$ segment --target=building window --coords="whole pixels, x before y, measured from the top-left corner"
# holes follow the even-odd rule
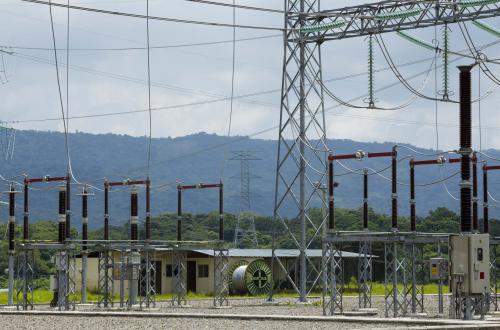
[[[198,277],[201,278],[208,278],[209,276],[209,268],[208,264],[202,264],[198,265]]]
[[[166,277],[172,277],[173,270],[171,269],[173,268],[171,264],[167,264],[166,267]]]
[[[174,268],[172,264],[167,264],[166,267],[166,277],[172,277],[177,275],[177,269],[175,266]]]

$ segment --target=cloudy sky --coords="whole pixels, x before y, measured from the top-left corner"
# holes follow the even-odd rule
[[[153,137],[178,137],[202,131],[224,135],[228,129],[230,102],[224,101],[191,106],[175,107],[185,104],[221,99],[229,96],[231,89],[232,43],[184,47],[163,47],[195,43],[232,40],[232,29],[156,21],[150,21],[151,46],[158,47],[151,50],[152,108],[168,107],[153,113]],[[77,116],[146,109],[148,101],[146,44],[146,20],[76,11],[70,12],[69,93],[69,115]],[[47,6],[27,3],[17,0],[0,0],[0,44],[9,54],[3,53],[0,93],[2,112],[1,120],[8,121],[55,118],[61,115],[56,77],[49,11]],[[262,95],[236,99],[234,105],[232,135],[249,135],[278,125],[283,48],[282,40],[276,31],[237,29],[236,36],[241,39],[265,36],[269,38],[241,41],[236,44],[235,96],[271,91]],[[436,147],[435,102],[418,100],[401,111],[356,110],[340,107],[329,110],[326,116],[328,137],[370,141],[406,142],[423,147]],[[367,41],[363,38],[329,42],[323,45],[323,75],[326,80],[367,71]],[[178,0],[150,0],[150,14],[154,16],[231,23],[233,9]],[[148,134],[148,113],[140,112],[136,114],[71,120],[69,129],[94,133],[112,133],[142,136]],[[493,94],[481,102],[482,148],[500,148],[500,114],[497,110],[500,91],[483,75],[480,81],[482,94],[491,89]],[[434,53],[389,33],[384,37],[394,61],[398,64],[427,59],[421,63],[402,67],[401,72],[405,76],[427,71],[431,66]],[[457,147],[458,106],[438,104],[439,148],[452,149]],[[67,10],[62,8],[53,8],[63,97],[66,98],[66,52]],[[71,4],[96,8],[143,14],[146,9],[146,0],[71,0]],[[334,93],[345,100],[367,94],[367,78],[363,75],[355,78],[337,80],[326,84]],[[237,9],[236,23],[263,26],[282,27],[283,18],[281,14]],[[377,93],[378,104],[387,107],[399,105],[411,98],[410,92],[400,86]],[[18,129],[63,130],[61,121],[19,123],[12,125]],[[282,9],[283,0],[238,0],[237,4]],[[495,41],[495,37],[468,24],[476,46]],[[393,74],[387,70],[375,74],[375,88],[381,88],[397,81]],[[435,32],[441,40],[441,27],[409,32],[426,42],[432,42]],[[457,27],[452,27],[450,49],[458,51],[467,47]],[[474,147],[479,148],[479,104],[474,105]],[[323,8],[333,8],[367,1],[322,1]],[[457,97],[456,64],[469,62],[460,60],[450,65],[451,87]],[[432,70],[423,93],[432,96],[435,90],[434,72]],[[380,69],[388,67],[379,51],[375,49],[375,68]],[[500,58],[500,46],[496,45],[485,50],[489,58]],[[277,139],[277,130],[270,130],[253,137]],[[423,84],[425,74],[410,81],[417,90]],[[473,86],[475,96],[479,95],[478,74],[475,70]],[[437,69],[437,86],[441,89],[442,69]],[[500,29],[499,18],[485,21]],[[491,70],[500,76],[499,65],[491,65]],[[110,48],[136,48],[125,50],[102,50]],[[326,99],[327,109],[336,103]]]

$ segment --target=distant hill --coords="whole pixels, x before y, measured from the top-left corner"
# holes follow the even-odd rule
[[[176,194],[175,187],[177,183],[217,182],[220,178],[222,165],[233,150],[252,150],[262,160],[251,162],[251,173],[259,177],[252,182],[252,207],[255,212],[265,215],[272,215],[273,208],[277,142],[272,140],[251,139],[246,137],[224,137],[203,133],[183,137],[154,139],[152,145],[151,178],[154,188],[152,194],[152,211],[155,215],[164,212],[176,212]],[[75,133],[69,135],[73,170],[77,179],[102,188],[104,177],[111,180],[142,179],[146,177],[147,150],[147,138],[123,135]],[[64,134],[55,132],[17,131],[14,158],[1,163],[0,173],[5,177],[16,177],[21,183],[24,172],[32,177],[48,175],[55,176],[65,175]],[[56,190],[48,188],[55,187],[39,183],[30,195],[30,216],[33,221],[56,218],[57,213]],[[444,206],[454,211],[458,211],[458,202],[452,199],[441,184],[417,188],[417,209],[420,216],[439,206]],[[358,208],[362,202],[362,175],[345,175],[337,178],[340,185],[336,192],[336,206],[344,208]],[[237,212],[239,205],[239,162],[226,160],[224,174],[226,211]],[[378,212],[388,213],[390,206],[390,186],[388,181],[377,175],[371,175],[369,205]],[[216,210],[218,194],[214,191],[210,192],[189,191],[183,205],[185,212],[198,213]],[[110,195],[110,223],[119,224],[128,221],[129,199],[126,189],[116,189]],[[338,153],[348,153],[358,150],[373,151],[389,151],[394,143],[364,143],[347,140],[331,140],[327,143]],[[459,170],[458,165],[447,165],[439,171],[438,167],[418,168],[417,183],[422,184],[438,181]],[[408,187],[403,185],[408,182],[408,159],[399,162],[399,177],[400,215],[408,214]],[[96,229],[102,225],[103,211],[103,196],[101,191],[94,191],[96,195],[89,198],[90,226]],[[381,170],[389,165],[387,158],[361,162],[347,160],[346,165],[355,168],[369,167]],[[72,192],[73,224],[80,224],[80,205],[79,188],[75,187]],[[458,175],[446,182],[452,195],[458,196]],[[500,184],[500,175],[491,175],[490,189],[494,196]],[[22,214],[22,195],[18,195],[17,214],[20,222]],[[500,152],[489,149],[488,154],[500,157]],[[6,207],[0,209],[2,219],[6,219]],[[421,153],[435,153],[431,150],[416,148]],[[144,215],[144,200],[141,198],[140,212]],[[498,208],[492,208],[492,216],[499,216]],[[409,155],[409,151],[401,148],[400,156]],[[337,166],[337,174],[346,171]],[[380,173],[389,177],[390,171]],[[313,201],[313,206],[319,205],[319,201]]]

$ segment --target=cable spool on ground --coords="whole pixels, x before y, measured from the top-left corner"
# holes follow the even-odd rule
[[[235,269],[232,275],[232,288],[235,293],[248,293],[252,295],[266,294],[269,292],[271,283],[271,268],[262,260],[256,260],[247,265],[241,265]]]
[[[248,261],[244,260],[239,260],[231,265],[228,269],[226,273],[226,277],[230,293],[232,294],[235,293],[233,286],[233,274],[235,270],[241,266],[246,265],[248,265]]]

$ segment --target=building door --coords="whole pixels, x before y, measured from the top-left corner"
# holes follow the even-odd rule
[[[190,292],[196,292],[196,261],[187,261],[187,291]]]
[[[156,268],[155,278],[156,292],[157,294],[161,294],[162,282],[162,270],[161,265],[162,267],[161,261],[155,261],[155,270]]]

